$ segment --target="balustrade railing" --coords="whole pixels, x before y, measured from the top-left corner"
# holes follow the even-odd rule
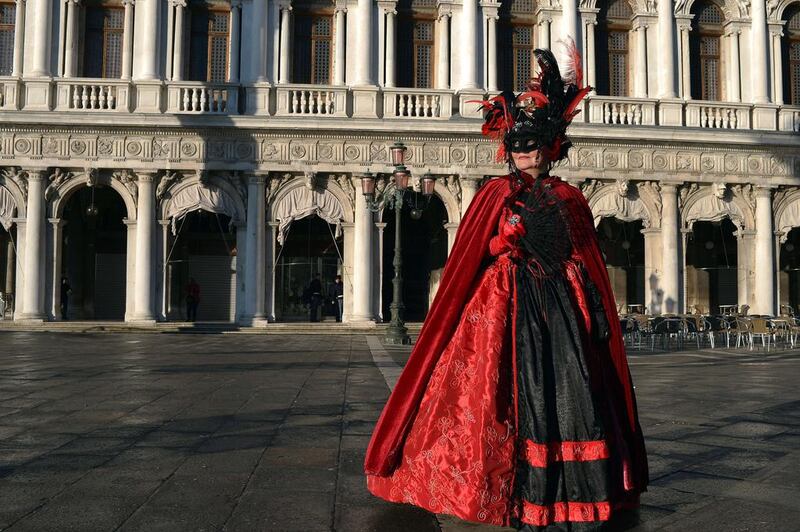
[[[685,106],[686,126],[713,129],[750,129],[751,122],[750,118],[751,106],[747,104],[725,103],[698,101],[688,101]]]
[[[234,84],[217,84],[197,82],[134,82],[114,79],[58,78],[50,82],[0,76],[0,111],[30,110],[43,111],[50,109],[59,111],[109,112],[128,113],[135,112],[232,115],[239,114],[239,95],[241,90],[250,88]],[[800,106],[756,105],[748,103],[668,100],[592,95],[581,104],[584,111],[576,118],[576,122],[605,125],[677,127],[681,125],[712,130],[751,130],[800,132]],[[353,91],[343,86],[281,84],[264,90],[257,106],[249,99],[242,112],[257,115],[325,117],[347,118],[357,111]],[[378,119],[448,120],[461,108],[462,118],[471,118],[460,100],[465,95],[449,90],[384,88],[359,93],[359,105],[364,105],[363,98],[376,98],[366,105]],[[476,90],[476,95],[468,94],[471,99],[487,97]]]
[[[168,85],[168,95],[167,112],[178,113],[207,114],[220,114],[227,115],[238,114],[238,85],[226,84],[211,84],[196,82],[179,82]]]
[[[303,115],[320,116],[343,117],[347,116],[347,89],[343,87],[326,87],[299,85],[289,86],[285,85],[277,87],[277,96],[276,115],[282,116],[291,115]]]
[[[656,109],[656,100],[637,99],[620,97],[592,96],[589,99],[589,122],[596,124],[625,125],[655,125]]]
[[[107,111],[129,112],[130,86],[129,82],[118,80],[76,79],[57,80],[56,110]]]
[[[453,97],[452,91],[444,90],[412,90],[387,88],[383,90],[384,118],[450,118],[452,114]]]

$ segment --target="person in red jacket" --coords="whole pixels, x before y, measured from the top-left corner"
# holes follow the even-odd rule
[[[579,58],[572,44],[570,74],[563,78],[550,50],[535,50],[540,72],[522,95],[506,92],[484,103],[484,134],[502,142],[497,157],[509,164],[510,174],[485,182],[465,213],[436,296],[412,353],[375,427],[364,464],[368,488],[376,496],[481,523],[538,531],[553,526],[568,530],[600,529],[619,508],[636,507],[648,481],[647,459],[614,299],[595,233],[592,214],[580,190],[549,174],[554,164],[566,158],[570,143],[565,132],[581,100],[592,88],[583,86]]]

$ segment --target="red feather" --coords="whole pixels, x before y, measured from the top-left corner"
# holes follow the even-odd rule
[[[573,115],[574,117],[579,111],[575,112],[576,108],[581,101],[592,89],[589,85],[580,89],[579,91],[569,104],[565,111],[564,116],[569,121]]]

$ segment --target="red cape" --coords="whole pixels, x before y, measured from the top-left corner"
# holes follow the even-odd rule
[[[512,193],[510,176],[490,180],[480,188],[461,221],[457,236],[445,266],[440,285],[409,359],[376,425],[367,451],[364,468],[367,474],[385,476],[391,473],[401,455],[401,450],[435,366],[457,327],[461,314],[489,252],[489,241],[494,234],[506,199]],[[646,456],[637,417],[635,401],[613,294],[597,240],[590,208],[580,190],[555,178],[551,189],[563,202],[574,247],[573,255],[582,261],[591,279],[601,292],[611,331],[608,343],[598,347],[602,360],[609,360],[614,367],[619,383],[619,400],[626,405],[625,438],[634,462],[633,480],[636,487],[643,489],[647,482]]]

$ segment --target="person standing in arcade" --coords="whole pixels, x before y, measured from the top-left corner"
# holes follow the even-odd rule
[[[565,132],[590,87],[583,85],[580,56],[570,43],[565,77],[550,50],[534,50],[540,72],[522,95],[506,92],[481,104],[486,114],[483,133],[499,142],[498,160],[508,164],[509,174],[483,184],[465,214],[441,280],[441,285],[413,350],[372,434],[364,465],[369,491],[379,497],[476,522],[532,530],[594,530],[602,528],[619,509],[636,507],[648,481],[647,458],[613,294],[598,245],[591,212],[581,191],[550,174],[555,165],[566,157],[571,144]]]

